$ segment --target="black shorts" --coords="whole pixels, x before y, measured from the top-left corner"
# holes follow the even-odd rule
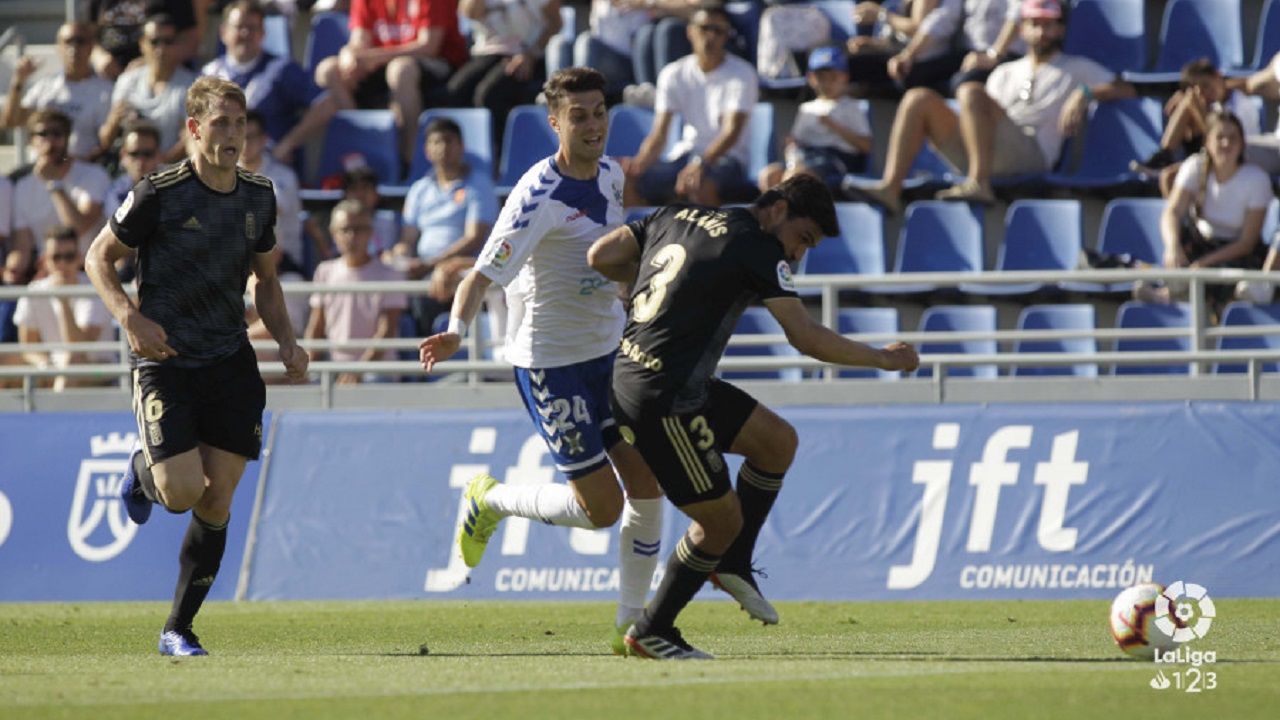
[[[615,400],[613,412],[623,438],[636,447],[657,478],[666,496],[677,506],[717,499],[732,488],[724,456],[759,402],[737,387],[718,379],[712,379],[707,402],[695,411],[676,415],[641,413],[639,417],[630,416]]]
[[[147,462],[151,465],[195,448],[201,443],[252,459],[259,458],[262,441],[262,415],[265,405],[265,387],[257,366],[257,360],[250,346],[246,344],[231,356],[213,365],[196,368],[153,366],[135,368],[133,406]]]

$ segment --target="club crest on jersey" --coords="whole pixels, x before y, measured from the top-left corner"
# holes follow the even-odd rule
[[[490,263],[496,268],[500,269],[504,267],[511,258],[514,250],[508,241],[504,240],[491,248],[490,252],[491,258]]]
[[[777,278],[779,286],[783,289],[791,291],[795,290],[793,274],[790,265],[784,260],[779,260],[777,266]]]
[[[134,201],[134,192],[130,190],[125,199],[117,209],[114,215],[114,219],[118,222],[123,222],[125,218],[131,209]]]
[[[252,212],[247,212],[245,220],[245,234],[246,238],[251,240],[256,237],[256,226],[255,217]]]

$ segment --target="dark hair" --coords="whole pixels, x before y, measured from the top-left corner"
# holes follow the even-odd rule
[[[802,173],[793,176],[772,187],[755,200],[754,206],[761,209],[769,207],[781,200],[786,200],[788,207],[787,218],[808,218],[815,222],[826,237],[837,236],[840,232],[832,195],[825,182],[810,174]]]
[[[376,172],[371,168],[365,165],[344,171],[342,178],[342,188],[345,190],[356,184],[370,184],[376,186],[379,184],[379,178]]]
[[[461,140],[462,136],[461,128],[456,121],[446,117],[438,117],[432,119],[425,128],[424,139],[429,137],[433,134],[440,133],[451,133]]]
[[[1190,86],[1197,78],[1206,77],[1221,77],[1221,73],[1219,69],[1209,57],[1201,57],[1196,59],[1189,61],[1181,67],[1180,83],[1180,87],[1185,88]]]
[[[548,105],[549,111],[553,114],[558,111],[560,105],[568,94],[592,91],[599,91],[603,93],[606,83],[604,75],[594,68],[582,67],[572,67],[560,70],[553,74],[544,84],[543,91]]]
[[[248,110],[246,113],[246,123],[254,125],[265,130],[266,124],[264,115],[259,110]]]
[[[143,26],[150,24],[154,24],[159,27],[169,27],[177,30],[177,22],[173,16],[169,14],[161,12],[148,15],[144,18]]]
[[[1204,169],[1206,173],[1212,166],[1211,156],[1208,152],[1208,144],[1207,137],[1209,133],[1223,125],[1230,124],[1234,126],[1243,141],[1245,135],[1242,123],[1238,116],[1228,111],[1211,111],[1205,119],[1205,134],[1206,140],[1204,149],[1205,157]],[[1245,152],[1242,142],[1242,148],[1238,158],[1239,164],[1243,165],[1245,161]]]
[[[691,18],[699,12],[712,16],[716,16],[730,23],[732,32],[732,17],[722,2],[709,1],[711,2],[703,2],[699,4],[694,8],[694,12],[690,15]]]
[[[55,125],[59,127],[65,135],[70,135],[72,128],[72,122],[69,116],[58,110],[50,108],[45,108],[32,113],[27,120],[26,129],[30,132],[34,133],[39,125]]]
[[[121,137],[126,138],[131,134],[136,134],[142,137],[150,138],[159,147],[161,140],[161,136],[157,127],[149,122],[143,121],[133,121],[125,125]]]
[[[44,237],[44,241],[63,241],[78,242],[78,234],[74,228],[66,225],[56,224],[46,229]]]

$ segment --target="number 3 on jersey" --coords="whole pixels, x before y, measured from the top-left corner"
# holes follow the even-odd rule
[[[665,298],[668,284],[673,281],[684,265],[686,258],[686,251],[681,245],[672,244],[661,249],[650,261],[650,265],[660,268],[651,278],[647,289],[636,294],[633,300],[631,318],[638,323],[643,323],[653,319],[660,309]]]

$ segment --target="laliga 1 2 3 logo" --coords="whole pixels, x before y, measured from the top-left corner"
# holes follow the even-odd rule
[[[1202,638],[1207,634],[1216,615],[1215,604],[1203,586],[1193,583],[1185,583],[1179,580],[1168,587],[1156,600],[1156,613],[1155,626],[1177,643],[1183,643]]]
[[[79,557],[91,562],[102,562],[112,559],[124,551],[132,540],[138,528],[128,518],[120,494],[130,452],[136,439],[136,434],[111,433],[105,436],[93,436],[90,440],[91,457],[81,461],[67,524],[67,535],[70,546]],[[99,532],[105,523],[105,531]]]

